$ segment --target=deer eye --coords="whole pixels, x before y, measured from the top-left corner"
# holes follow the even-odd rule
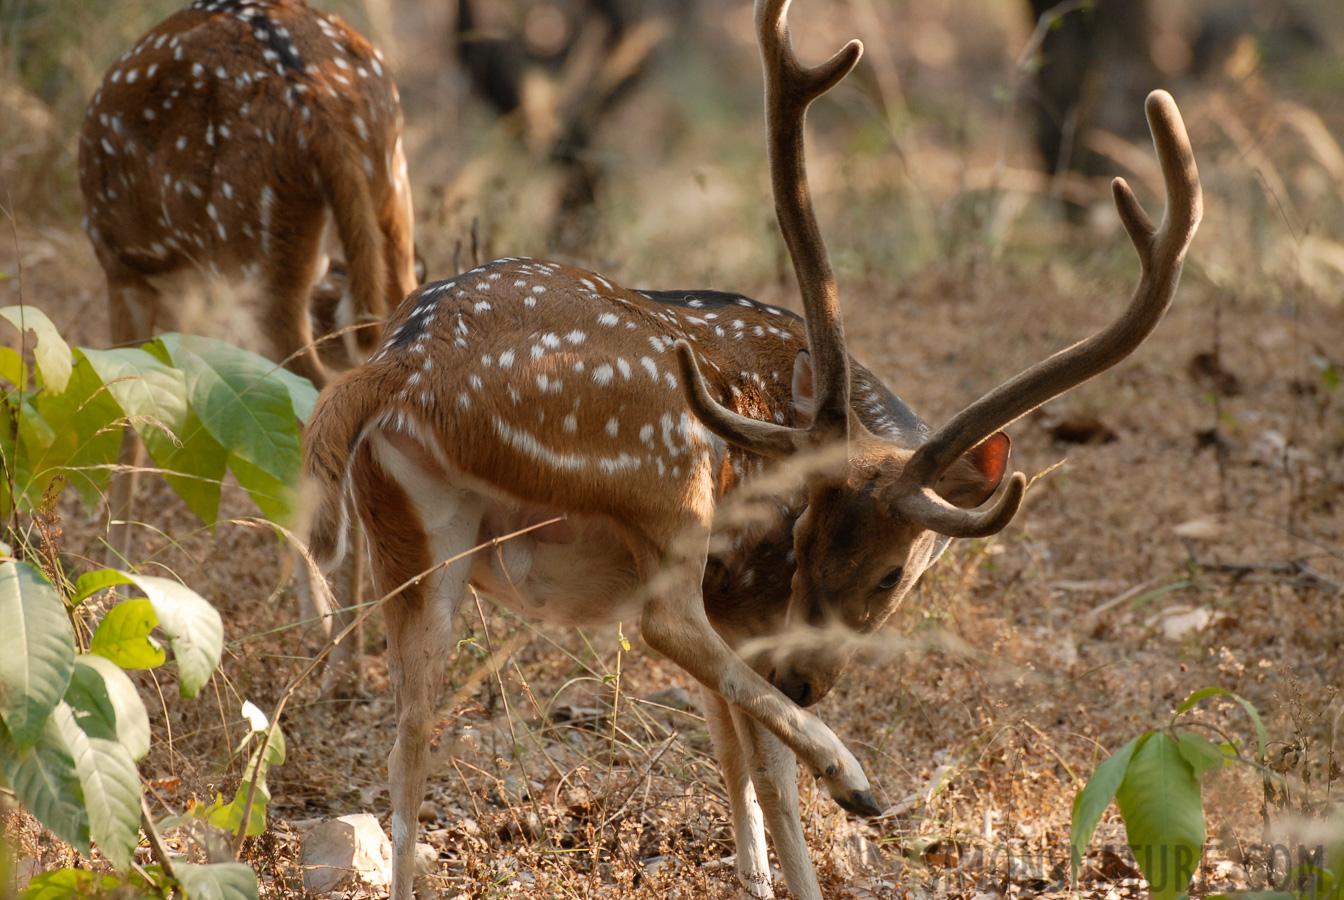
[[[885,575],[878,584],[879,589],[885,591],[891,590],[899,584],[903,575],[903,567],[896,567]]]

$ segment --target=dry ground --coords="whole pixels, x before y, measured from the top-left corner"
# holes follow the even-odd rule
[[[1173,312],[1133,358],[1012,427],[1015,466],[1039,478],[1015,522],[996,539],[960,542],[912,594],[879,643],[816,710],[864,761],[886,815],[873,822],[852,821],[802,776],[804,823],[829,897],[963,896],[1063,892],[1071,800],[1100,760],[1138,732],[1167,723],[1178,703],[1199,687],[1223,686],[1251,700],[1264,714],[1287,793],[1266,805],[1260,778],[1246,768],[1210,777],[1205,793],[1210,839],[1200,889],[1264,884],[1263,841],[1288,843],[1293,822],[1319,815],[1337,800],[1344,629],[1344,407],[1338,373],[1344,369],[1341,255],[1344,113],[1335,102],[1344,74],[1336,63],[1276,80],[1253,67],[1178,88],[1205,182],[1207,211]],[[920,12],[882,8],[911,115],[871,77],[816,112],[813,175],[824,226],[835,255],[853,352],[934,424],[1020,368],[1083,336],[1121,308],[1138,270],[1099,183],[1082,186],[1097,201],[1086,228],[1057,225],[1028,175],[1013,113],[992,101],[1025,34],[1004,3],[946,0]],[[615,628],[565,634],[508,618],[465,603],[463,650],[453,664],[424,828],[440,859],[426,886],[448,897],[734,897],[726,807],[690,679],[637,642],[623,653]],[[633,286],[730,288],[796,306],[771,226],[757,126],[755,64],[739,13],[727,11],[700,45],[683,39],[598,141],[609,174],[581,261]],[[157,746],[141,770],[169,808],[237,785],[241,699],[270,709],[313,645],[299,628],[280,548],[268,531],[236,523],[205,533],[161,482],[148,485],[141,555],[150,571],[173,571],[222,609],[230,645],[208,698],[185,704],[145,678]],[[494,253],[541,254],[553,176],[463,100],[443,52],[412,37],[442,27],[427,6],[395,7],[421,235],[431,277],[445,277],[474,216]],[[368,702],[324,706],[309,683],[284,719],[290,759],[273,774],[272,830],[246,850],[272,897],[300,894],[293,855],[303,830],[316,819],[363,810],[387,817],[386,764],[394,724],[376,624],[367,637],[372,689]],[[105,345],[101,277],[64,194],[15,206],[16,227],[0,249],[0,304],[24,299],[45,309],[74,344]],[[1105,819],[1081,887],[1099,898],[1139,893],[1118,818]],[[912,60],[900,34],[936,25],[959,42],[953,61]],[[76,556],[96,546],[96,517],[66,505],[64,550]],[[51,865],[65,858],[26,821],[8,817],[24,851]],[[1212,704],[1202,718],[1250,745],[1252,730],[1234,706]],[[1149,151],[1139,142],[1129,175],[1154,208]],[[839,13],[804,48],[849,35],[851,19]],[[255,514],[237,491],[226,502],[233,517]]]

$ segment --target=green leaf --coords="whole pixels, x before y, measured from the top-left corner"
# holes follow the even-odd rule
[[[194,591],[175,581],[165,578],[127,573],[128,579],[144,592],[152,604],[160,627],[172,648],[179,670],[181,697],[193,698],[208,682],[219,662],[223,645],[223,626],[219,614],[211,604]]]
[[[1173,900],[1185,893],[1199,861],[1206,835],[1200,790],[1192,768],[1181,755],[1176,743],[1164,732],[1156,732],[1141,746],[1136,748],[1127,768],[1124,779],[1116,792],[1116,800],[1126,827],[1128,843],[1149,884],[1153,900]]]
[[[186,380],[182,372],[164,364],[148,352],[135,348],[119,348],[112,350],[80,349],[80,353],[87,359],[144,442],[156,464],[163,468],[165,458],[172,456],[178,445],[178,437],[187,422]]]
[[[116,869],[123,870],[128,867],[138,840],[141,809],[139,776],[128,748],[118,741],[92,737],[81,729],[72,709],[64,703],[58,706],[52,718],[69,749],[80,784],[87,813],[91,838]]]
[[[20,485],[20,497],[26,493],[30,503],[38,502],[51,479],[58,474],[68,474],[88,508],[100,501],[112,479],[110,467],[117,463],[122,440],[122,430],[113,424],[122,416],[120,407],[86,359],[79,358],[64,392],[58,395],[35,397],[34,407],[54,436],[50,442],[42,443],[21,424],[21,454],[28,458],[20,467],[32,472],[31,480]]]
[[[1178,748],[1181,755],[1190,766],[1197,780],[1202,780],[1203,776],[1209,772],[1226,767],[1235,757],[1235,750],[1231,750],[1234,755],[1230,758],[1222,745],[1213,742],[1201,735],[1189,732],[1182,732],[1178,737]]]
[[[201,815],[212,825],[231,834],[236,833],[245,816],[248,823],[246,835],[253,836],[263,833],[266,827],[266,809],[272,796],[266,778],[270,767],[284,762],[286,752],[284,734],[277,728],[272,731],[265,745],[254,749],[244,770],[244,776],[232,801],[225,805],[221,797],[217,797],[214,804],[200,811]],[[255,778],[258,786],[254,794],[250,789]],[[249,793],[253,793],[251,807],[247,806]],[[243,709],[246,716],[247,703]]]
[[[30,479],[29,473],[20,470],[18,456],[16,452],[17,442],[9,427],[12,420],[0,420],[0,455],[5,466],[0,471],[0,516],[9,517],[15,510],[15,499],[12,487],[17,483],[27,483]]]
[[[277,368],[269,361],[219,341],[193,336],[170,334],[161,338],[171,357],[186,375],[190,401],[208,432],[231,453],[283,483],[296,484],[301,462],[296,418],[289,390],[282,378],[272,375]]]
[[[109,611],[97,628],[90,643],[90,652],[113,662],[124,669],[148,669],[158,667],[166,661],[166,652],[149,634],[158,623],[152,602],[144,597],[122,602]]]
[[[207,865],[188,864],[179,862],[175,866],[177,877],[186,895],[186,900],[260,900],[255,873],[249,866],[239,863],[219,863]]]
[[[76,869],[59,869],[38,874],[31,879],[27,888],[18,894],[19,900],[86,900],[90,897],[100,896],[117,888],[122,883],[115,875]]]
[[[22,750],[32,746],[42,732],[47,719],[66,691],[74,665],[74,637],[60,596],[41,574],[27,563],[7,562],[0,565],[0,664],[0,716],[8,730],[12,741]]]
[[[293,527],[297,509],[297,492],[294,481],[282,481],[234,454],[229,454],[229,465],[241,486],[246,489],[265,517],[272,521],[288,527]]]
[[[216,524],[228,457],[228,452],[206,429],[193,408],[188,410],[187,419],[179,435],[181,443],[164,456],[155,458],[174,490],[203,523],[212,528]]]
[[[0,730],[0,763],[6,780],[21,805],[59,838],[87,856],[91,852],[89,822],[79,777],[71,751],[58,724],[56,715],[47,718],[36,743],[25,751],[13,743],[7,729]]]
[[[1185,713],[1199,702],[1210,696],[1222,696],[1232,699],[1240,705],[1251,720],[1257,734],[1258,750],[1256,760],[1261,762],[1264,758],[1268,741],[1266,728],[1258,711],[1252,703],[1239,695],[1227,689],[1216,687],[1210,687],[1192,693],[1177,709],[1177,715]]]
[[[109,568],[102,568],[85,573],[78,578],[71,601],[73,606],[79,606],[96,593],[114,586],[129,583],[125,575],[118,570]]]
[[[19,430],[25,446],[35,453],[48,450],[56,440],[57,435],[55,430],[33,403],[34,396],[30,395],[20,400],[20,413]]]
[[[27,389],[25,366],[18,352],[8,347],[0,347],[0,378],[10,383],[17,390],[21,391]]]
[[[272,371],[272,376],[280,379],[287,387],[296,416],[299,421],[306,424],[313,410],[319,392],[309,379],[282,368],[277,368]]]
[[[1153,733],[1149,732],[1128,742],[1098,766],[1092,777],[1085,786],[1075,797],[1073,802],[1070,835],[1072,878],[1077,879],[1082,857],[1085,852],[1097,825],[1124,778],[1126,768],[1138,744]]]
[[[32,330],[36,337],[34,356],[37,368],[41,375],[44,393],[60,393],[65,390],[72,370],[72,354],[68,345],[60,335],[55,325],[41,310],[31,306],[9,306],[0,309],[0,315],[21,330]]]
[[[74,674],[64,699],[73,709],[81,729],[92,737],[122,742],[134,760],[143,759],[150,747],[150,728],[146,709],[133,682],[115,662],[90,653],[76,656]]]

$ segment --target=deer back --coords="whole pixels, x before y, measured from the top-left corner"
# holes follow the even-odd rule
[[[148,283],[190,269],[228,280],[250,279],[277,294],[306,291],[321,276],[320,245],[330,214],[349,268],[348,319],[380,319],[414,284],[411,203],[401,139],[402,117],[397,89],[377,49],[338,19],[318,13],[297,0],[199,0],[154,27],[110,68],[90,104],[80,135],[80,176],[87,209],[85,226],[110,282]],[[150,310],[144,328],[151,330],[158,311]],[[376,340],[376,333],[360,337],[365,348]]]

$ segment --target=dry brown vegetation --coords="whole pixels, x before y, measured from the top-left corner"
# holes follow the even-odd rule
[[[1250,44],[1204,81],[1172,80],[1203,175],[1207,208],[1173,312],[1132,359],[1013,426],[1015,466],[1038,478],[1014,524],[993,540],[959,542],[913,593],[880,642],[817,710],[865,763],[886,816],[854,822],[801,776],[805,825],[828,897],[879,897],[1062,894],[1071,799],[1100,760],[1136,733],[1163,724],[1190,691],[1218,685],[1245,695],[1263,711],[1286,792],[1267,801],[1259,778],[1246,768],[1210,777],[1205,793],[1211,843],[1201,873],[1206,888],[1265,879],[1257,844],[1281,841],[1338,802],[1344,655],[1344,175],[1341,37],[1330,0],[1314,3],[1333,51],[1268,68]],[[825,233],[836,260],[853,353],[934,424],[999,381],[1102,324],[1127,297],[1138,270],[1102,183],[1078,182],[1088,224],[1068,227],[1049,214],[1049,184],[1032,173],[1021,121],[1003,100],[1028,29],[1009,0],[950,0],[906,5],[810,0],[794,11],[802,52],[813,57],[859,33],[874,62],[814,111],[811,174]],[[462,649],[452,667],[424,827],[440,861],[425,885],[447,897],[734,897],[726,805],[691,681],[637,642],[626,653],[614,629],[564,634],[505,617],[485,602],[464,604]],[[599,133],[595,148],[608,172],[578,260],[630,286],[729,288],[793,307],[795,288],[773,226],[760,134],[757,66],[746,4],[704,3],[665,47],[654,72]],[[149,571],[175,573],[222,609],[231,643],[209,699],[188,704],[146,676],[157,747],[141,767],[159,802],[173,809],[238,783],[241,699],[269,708],[313,647],[313,636],[292,625],[296,607],[273,533],[240,520],[206,533],[160,481],[148,486],[139,556]],[[447,276],[475,218],[489,253],[546,255],[555,176],[466,98],[440,39],[447,31],[436,4],[388,0],[380,39],[400,65],[421,245],[431,278]],[[76,345],[104,346],[107,334],[101,275],[79,228],[69,162],[80,108],[102,66],[121,51],[86,38],[51,51],[53,74],[35,86],[9,58],[0,92],[0,182],[10,223],[0,244],[0,302],[40,305]],[[368,702],[324,706],[309,683],[284,719],[290,758],[273,776],[272,830],[246,849],[271,897],[302,893],[292,864],[300,834],[314,819],[357,811],[387,815],[386,764],[394,724],[376,621],[366,641],[373,675]],[[1105,819],[1081,887],[1099,898],[1139,893],[1118,818]],[[1159,187],[1149,147],[1116,139],[1116,163],[1152,208]],[[75,559],[96,549],[97,517],[65,504],[61,548]],[[21,854],[50,866],[67,860],[28,820],[6,817]],[[1214,704],[1204,720],[1250,741],[1246,719]],[[243,520],[256,512],[236,490],[226,512]]]

